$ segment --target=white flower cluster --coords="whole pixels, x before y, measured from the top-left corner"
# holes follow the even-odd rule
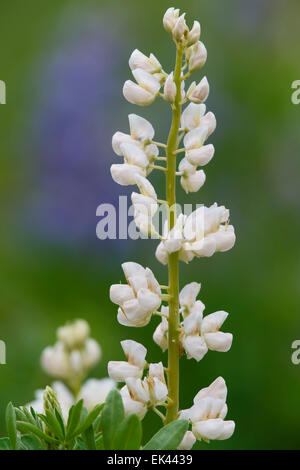
[[[216,203],[209,207],[202,206],[193,212],[188,216],[181,214],[178,218],[175,226],[170,232],[168,229],[168,223],[166,220],[164,231],[164,238],[157,247],[156,254],[157,259],[163,264],[168,264],[168,255],[174,252],[179,252],[179,259],[187,263],[191,261],[195,257],[210,257],[216,252],[223,252],[227,251],[233,247],[236,238],[233,225],[229,225],[229,210],[222,206],[218,206]]]
[[[161,306],[161,290],[158,282],[149,268],[143,268],[140,264],[132,262],[127,262],[122,264],[122,268],[128,285],[120,284],[112,285],[110,289],[110,297],[111,301],[119,306],[117,318],[120,324],[127,326],[141,327],[146,325],[150,322],[152,314]]]
[[[194,399],[194,405],[190,408],[182,411],[179,419],[187,419],[191,421],[192,425],[192,433],[194,437],[190,434],[186,435],[181,445],[181,449],[190,449],[193,445],[196,439],[208,442],[211,440],[224,440],[230,438],[234,432],[235,426],[234,421],[226,421],[224,420],[227,414],[227,407],[226,403],[227,391],[226,383],[222,377],[218,377],[209,387],[200,390]]]
[[[181,324],[181,333],[180,340],[181,346],[185,351],[188,359],[193,358],[199,362],[209,350],[221,352],[226,352],[230,349],[232,342],[232,333],[224,333],[219,330],[229,314],[223,311],[218,311],[208,315],[203,318],[204,305],[201,301],[196,299],[200,291],[200,284],[193,282],[184,287],[180,293],[179,299],[183,320]],[[161,322],[157,327],[153,335],[154,340],[164,352],[168,346],[168,322],[166,318],[168,315],[168,307],[162,307],[161,313],[164,315]]]
[[[41,361],[43,369],[51,376],[63,379],[67,381],[75,375],[81,376],[86,374],[99,360],[101,356],[101,350],[99,344],[93,339],[89,337],[90,333],[90,328],[86,321],[82,320],[77,320],[73,322],[57,329],[57,337],[58,341],[52,346],[46,347],[42,354]]]
[[[57,341],[54,346],[49,346],[42,352],[41,361],[42,366],[49,375],[56,378],[62,379],[68,386],[59,381],[54,382],[51,386],[56,393],[58,401],[61,407],[64,419],[67,420],[68,414],[70,407],[80,399],[84,399],[84,406],[89,410],[91,410],[98,404],[104,403],[107,395],[116,385],[115,381],[109,378],[99,379],[92,378],[83,382],[88,372],[99,360],[101,356],[101,350],[99,345],[95,340],[90,338],[90,328],[87,322],[83,320],[76,320],[57,329]],[[31,406],[39,413],[43,413],[43,390],[37,390],[35,393],[35,400],[27,405],[27,408]]]
[[[126,415],[135,413],[142,419],[145,415],[148,409],[155,406],[163,404],[166,400],[168,394],[168,390],[166,385],[163,366],[161,362],[147,365],[145,359],[147,352],[146,348],[142,345],[132,340],[126,340],[121,342],[122,349],[128,361],[110,361],[108,364],[108,374],[114,381],[127,383],[121,390],[121,394]],[[143,378],[144,370],[148,367],[148,374]]]

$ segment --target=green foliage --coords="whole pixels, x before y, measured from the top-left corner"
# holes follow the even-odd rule
[[[6,424],[8,436],[0,439],[0,450],[138,450],[142,449],[142,424],[137,415],[133,414],[125,417],[122,399],[118,390],[114,389],[108,395],[105,404],[99,404],[89,413],[83,405],[82,399],[70,408],[67,423],[64,422],[60,407],[45,410],[45,414],[37,414],[31,407],[30,411],[25,407],[15,407],[9,402],[6,412]],[[188,421],[181,420],[169,424],[156,433],[143,449],[148,450],[171,450],[177,448],[188,428]]]

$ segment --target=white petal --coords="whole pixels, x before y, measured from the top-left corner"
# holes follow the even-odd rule
[[[142,308],[140,303],[137,299],[133,299],[133,300],[128,301],[123,304],[123,310],[126,317],[128,321],[129,321],[137,326],[144,326],[149,323],[150,320],[148,312],[144,309]]]
[[[159,308],[161,301],[160,297],[156,294],[152,292],[148,289],[140,289],[138,293],[138,301],[142,308],[147,312],[152,312]]]
[[[181,119],[181,127],[184,129],[189,131],[196,128],[200,126],[201,122],[202,119],[205,114],[206,110],[206,105],[204,104],[198,104],[190,103],[185,109],[182,114]]]
[[[194,103],[199,104],[205,101],[206,101],[207,98],[209,94],[209,84],[206,77],[203,77],[203,78],[196,87],[193,88],[191,92],[187,94],[189,100],[193,102]]]
[[[126,380],[126,384],[131,396],[136,400],[146,403],[150,400],[148,386],[146,382],[139,379],[129,378]]]
[[[85,347],[83,349],[81,353],[82,357],[82,363],[84,368],[88,369],[96,365],[101,357],[102,352],[100,347],[97,341],[91,338],[88,338],[85,343]]]
[[[206,316],[203,320],[202,327],[201,326],[202,333],[206,333],[215,332],[219,330],[226,319],[228,315],[228,313],[224,311],[218,311]]]
[[[146,268],[146,275],[148,286],[149,289],[160,297],[161,297],[161,290],[160,286],[153,273],[150,268]]]
[[[215,116],[212,112],[208,112],[202,119],[201,121],[201,125],[203,125],[207,126],[208,130],[208,134],[207,137],[208,137],[215,131],[217,123],[216,120]]]
[[[190,31],[187,36],[187,46],[190,46],[196,42],[199,41],[201,32],[201,27],[199,22],[198,21],[194,21],[192,29]]]
[[[149,59],[147,56],[137,49],[135,49],[132,53],[129,60],[129,65],[132,71],[133,70],[139,68],[140,68],[150,73],[158,72],[161,68],[161,67],[159,63],[153,54],[152,53]]]
[[[184,308],[190,309],[193,305],[194,304],[199,293],[200,292],[201,284],[196,282],[192,282],[183,287],[183,288],[180,292],[179,298],[180,306]]]
[[[179,9],[175,9],[174,7],[170,7],[170,9],[169,7],[164,15],[163,19],[163,23],[164,27],[169,33],[172,33],[174,27],[179,16]]]
[[[128,278],[128,282],[133,289],[136,294],[137,294],[140,289],[149,287],[148,286],[146,276],[140,276],[134,275],[136,276],[131,276]]]
[[[134,104],[142,106],[150,105],[154,100],[155,99],[155,95],[130,80],[128,80],[124,83],[123,90],[123,94],[126,100],[131,103]]]
[[[198,361],[199,361],[204,357],[208,350],[205,342],[202,337],[195,335],[188,335],[183,339],[182,343],[187,355],[187,359],[193,358]]]
[[[164,317],[155,330],[153,334],[153,339],[156,344],[164,351],[168,349],[168,321]]]
[[[233,337],[231,333],[215,332],[217,333],[208,333],[204,334],[204,339],[209,349],[212,350],[222,352],[227,352],[230,348],[232,344],[232,341]]]
[[[193,129],[186,134],[184,138],[184,146],[187,150],[199,148],[203,145],[208,135],[208,129],[207,125],[203,124],[202,123],[204,118],[203,118],[200,126],[194,129]]]
[[[202,318],[202,312],[197,310],[192,313],[191,313],[185,318],[183,323],[184,331],[186,335],[195,335],[200,333]]]
[[[133,138],[129,135],[121,132],[117,132],[113,135],[112,140],[112,146],[114,151],[117,155],[122,156],[122,152],[120,147],[122,143],[126,143],[138,144],[132,139]]]
[[[223,426],[224,421],[221,419],[209,419],[207,420],[198,422],[193,424],[192,430],[194,434],[198,440],[204,439],[205,440],[215,440],[219,438],[222,434],[223,433],[224,425]]]
[[[110,286],[110,300],[114,303],[118,305],[122,305],[125,301],[130,300],[134,298],[134,293],[131,287],[127,285],[117,284]]]
[[[124,361],[109,361],[108,364],[108,373],[111,379],[115,380],[117,382],[125,382],[128,377],[139,378],[141,378],[143,370],[139,367],[137,366]]]
[[[142,369],[145,367],[145,358],[147,353],[147,349],[141,344],[133,340],[125,340],[121,342],[121,345],[128,362]]]
[[[155,96],[158,92],[160,88],[160,84],[158,80],[152,75],[144,70],[139,68],[136,69],[132,71],[133,75],[139,85],[142,87],[155,97]]]
[[[122,268],[126,279],[128,279],[130,277],[136,276],[140,276],[144,277],[146,276],[145,269],[140,264],[133,262],[126,262],[122,264]]]
[[[164,246],[164,242],[160,242],[156,250],[155,255],[158,261],[165,265],[168,263],[168,253]]]
[[[157,405],[162,403],[165,401],[168,394],[168,389],[165,383],[161,381],[156,377],[149,377],[148,381],[149,387],[150,399],[152,404]]]
[[[127,117],[129,118],[130,134],[133,139],[136,139],[142,142],[148,139],[152,140],[154,136],[154,129],[151,123],[144,118],[139,116],[135,114],[131,114]]]
[[[149,366],[149,376],[152,377],[157,377],[161,382],[165,383],[164,368],[162,362],[158,362],[160,363],[151,363]]]
[[[184,436],[181,442],[177,448],[177,450],[191,450],[196,441],[196,439],[192,431],[187,431]]]
[[[215,150],[213,144],[208,144],[210,145],[205,145],[197,149],[192,149],[187,151],[186,154],[186,158],[192,165],[203,166],[210,162],[214,155]]]
[[[116,385],[114,381],[108,378],[105,378],[100,380],[96,379],[88,379],[83,385],[80,390],[78,398],[84,400],[84,405],[90,412],[96,405],[104,403],[108,394]]]
[[[164,99],[170,103],[174,103],[174,102],[176,95],[177,90],[176,85],[173,78],[173,71],[167,78],[165,82],[164,89]]]
[[[136,183],[136,174],[145,175],[145,171],[140,167],[135,165],[123,164],[113,164],[110,169],[113,180],[117,183],[124,186],[137,184]]]
[[[136,145],[131,143],[123,143],[120,147],[126,163],[130,163],[129,164],[138,166],[142,168],[146,168],[148,164],[148,159],[144,151]]]
[[[193,174],[186,176],[187,177],[183,176],[181,178],[181,185],[185,191],[187,193],[192,192],[196,192],[204,185],[206,178],[206,176],[203,170],[198,170]]]
[[[147,196],[155,200],[157,200],[157,195],[155,190],[153,186],[148,179],[145,178],[139,175],[136,175],[136,183],[138,186],[141,193],[142,194],[145,196]]]
[[[195,395],[194,401],[195,405],[197,403],[204,398],[209,397],[220,399],[225,403],[227,395],[227,389],[225,381],[222,377],[219,377],[213,381],[209,386],[200,390],[196,396]]]
[[[147,405],[141,402],[133,400],[131,397],[129,392],[127,386],[124,386],[120,391],[122,397],[124,408],[125,416],[127,416],[131,414],[135,414],[141,419],[143,419],[147,411]]]
[[[235,428],[235,422],[233,421],[224,421],[223,424],[223,430],[221,434],[219,435],[218,440],[225,440],[231,437],[234,432]]]
[[[207,51],[205,45],[200,41],[199,41],[189,49],[193,50],[192,51],[189,61],[189,68],[190,72],[192,72],[196,70],[199,70],[205,63],[207,59]]]
[[[234,226],[230,225],[226,227],[220,226],[219,230],[215,233],[216,249],[216,251],[223,252],[230,250],[234,245],[236,240],[235,232],[234,231]]]

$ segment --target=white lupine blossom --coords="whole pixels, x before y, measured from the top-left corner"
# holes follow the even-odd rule
[[[230,438],[234,431],[235,425],[234,421],[226,421],[224,420],[227,414],[227,404],[226,406],[227,388],[224,379],[220,376],[208,387],[201,390],[194,398],[194,405],[190,408],[182,411],[180,415],[180,419],[189,419],[192,424],[192,432],[197,440],[203,440],[207,442],[211,440],[224,440]]]
[[[119,323],[126,326],[134,326],[139,327],[144,326],[149,323],[152,315],[159,307],[161,303],[161,292],[160,287],[152,272],[149,268],[144,268],[137,263],[132,262],[122,263],[122,268],[124,272],[128,285],[118,284],[112,285],[110,289],[110,298],[113,303],[119,305],[118,318]]]
[[[206,112],[205,102],[209,95],[209,84],[205,75],[199,82],[194,81],[186,88],[185,81],[193,72],[202,68],[207,59],[207,49],[200,39],[201,29],[199,21],[194,21],[191,30],[187,25],[184,13],[180,15],[180,10],[170,6],[163,17],[164,28],[170,33],[176,45],[177,52],[174,70],[167,73],[153,54],[147,56],[135,48],[130,57],[129,66],[137,83],[127,79],[123,88],[123,94],[130,103],[144,106],[150,104],[159,96],[172,105],[173,118],[167,144],[153,141],[154,129],[148,121],[133,114],[129,115],[130,135],[118,132],[113,137],[112,143],[115,153],[124,158],[124,163],[111,165],[112,178],[121,185],[137,185],[140,192],[133,192],[131,198],[133,205],[135,223],[143,235],[161,238],[156,250],[156,258],[163,264],[168,264],[168,285],[160,286],[150,269],[132,262],[122,264],[127,284],[114,284],[110,290],[110,299],[119,306],[117,319],[122,325],[139,327],[147,325],[154,314],[162,317],[153,334],[153,341],[164,351],[168,350],[170,344],[168,375],[178,374],[178,356],[185,352],[187,357],[200,361],[209,350],[225,352],[230,349],[233,335],[219,331],[228,315],[225,311],[218,311],[203,317],[205,306],[197,297],[201,286],[196,282],[188,283],[177,296],[178,275],[177,268],[178,259],[187,263],[196,258],[208,257],[219,251],[226,251],[233,247],[235,240],[234,228],[229,223],[229,210],[215,203],[211,207],[199,206],[188,216],[178,210],[174,217],[168,217],[164,225],[163,234],[158,234],[153,225],[153,218],[158,209],[158,203],[163,203],[172,211],[176,202],[176,191],[175,176],[179,176],[181,185],[186,192],[197,192],[204,184],[206,176],[201,167],[207,165],[214,156],[214,146],[206,142],[216,127],[216,118],[212,112]],[[168,392],[163,363],[146,363],[146,347],[134,341],[125,340],[121,344],[128,361],[110,361],[108,365],[109,376],[116,382],[126,382],[120,391],[126,415],[134,413],[142,419],[151,407],[164,419],[157,406],[167,407],[166,422],[173,421],[178,418],[178,390],[172,386]],[[194,404],[190,409],[182,411],[179,419],[189,419],[192,424],[192,431],[187,431],[177,449],[188,450],[192,448],[196,440],[225,439],[233,435],[234,421],[224,421],[227,410],[226,401],[227,388],[223,379],[219,378],[208,387],[199,392],[194,399]],[[147,177],[154,170],[165,171],[167,184],[167,200],[161,200]],[[176,160],[181,153],[185,154],[178,165]],[[187,101],[191,101],[182,112],[181,108]],[[164,155],[159,154],[158,148],[163,149]],[[161,305],[166,300],[169,305]]]
[[[199,82],[198,86],[195,81],[191,84],[187,92],[187,96],[189,100],[196,104],[199,104],[204,102],[208,98],[209,92],[209,85],[208,81],[206,77],[205,77]]]
[[[129,64],[130,68],[132,71],[136,69],[142,69],[151,74],[155,74],[160,72],[162,68],[161,65],[155,56],[151,53],[149,57],[148,57],[136,48],[132,53],[129,60]]]
[[[109,392],[116,387],[115,381],[109,378],[97,379],[91,378],[86,381],[82,386],[78,395],[78,398],[84,400],[84,405],[90,412],[96,405],[104,403]]]
[[[90,334],[90,329],[88,323],[84,320],[78,320],[73,321],[74,322],[58,328],[57,332],[57,336],[58,340],[62,342],[69,349],[76,349],[82,347]]]
[[[216,252],[222,252],[227,251],[232,248],[235,242],[235,235],[233,226],[228,225],[229,219],[229,211],[223,206],[218,206],[216,203],[208,208],[203,205],[187,217],[183,216],[180,221],[181,232],[176,234],[176,238],[173,242],[171,249],[167,241],[170,234],[164,236],[164,238],[157,247],[156,254],[157,259],[163,264],[168,263],[167,254],[175,251],[179,251],[179,259],[185,262],[189,262],[195,257],[210,257]]]
[[[159,92],[161,85],[159,80],[153,75],[142,68],[136,68],[131,71],[137,83],[130,80],[126,81],[123,88],[123,95],[130,103],[142,106],[150,105],[155,99]]]
[[[146,178],[136,175],[136,183],[141,191],[141,195],[135,192],[132,193],[131,198],[133,204],[134,210],[134,219],[137,226],[141,232],[145,235],[150,235],[155,237],[159,236],[155,229],[154,225],[152,223],[152,219],[157,211],[158,208],[157,197],[156,193],[152,185]]]
[[[125,382],[128,377],[141,378],[143,374],[144,368],[146,364],[145,360],[147,349],[142,345],[132,340],[126,340],[121,342],[124,353],[127,358],[127,362],[125,361],[109,361],[108,366],[108,373],[111,378],[117,382]]]
[[[189,65],[189,70],[191,73],[203,67],[206,62],[207,58],[207,51],[205,45],[200,41],[199,41],[187,49],[186,53],[186,57],[188,61]]]
[[[111,175],[115,182],[122,185],[132,185],[136,184],[136,176],[146,176],[152,171],[150,166],[158,154],[158,150],[157,146],[150,143],[154,136],[154,129],[150,122],[143,118],[135,114],[130,114],[129,117],[130,135],[121,132],[117,132],[113,135],[112,142],[112,146],[115,153],[119,156],[124,157],[124,164],[113,164],[111,167]]]

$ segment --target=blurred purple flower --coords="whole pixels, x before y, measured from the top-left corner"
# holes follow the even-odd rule
[[[34,190],[31,195],[27,219],[30,224],[30,231],[42,239],[62,243],[94,243],[98,249],[100,241],[96,239],[96,207],[103,202],[117,204],[119,192],[110,175],[109,169],[112,161],[111,136],[115,129],[113,124],[114,106],[118,97],[119,81],[118,63],[121,55],[120,42],[115,39],[120,30],[113,31],[107,18],[100,18],[98,14],[84,13],[81,10],[80,15],[69,14],[62,22],[62,27],[55,31],[55,46],[39,66],[36,72],[37,81],[36,85],[37,101],[35,105],[31,135],[36,172],[34,176]],[[107,249],[107,242],[102,242],[102,248]]]

